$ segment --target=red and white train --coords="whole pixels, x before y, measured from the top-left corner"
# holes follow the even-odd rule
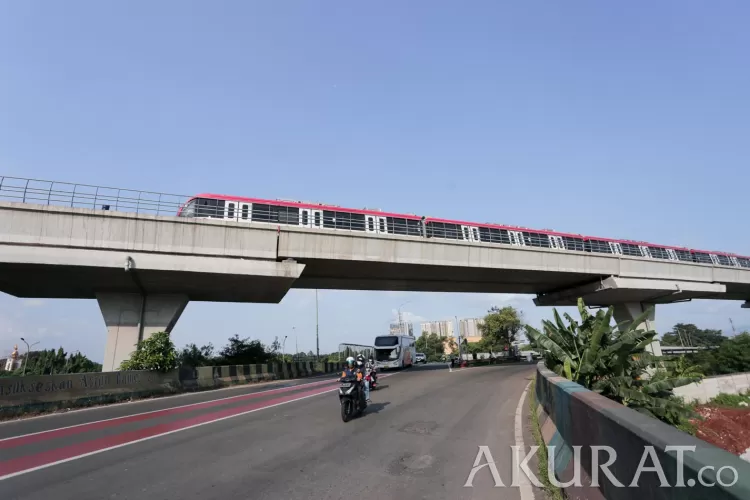
[[[280,225],[287,225],[334,230],[358,231],[368,234],[390,234],[421,238],[432,238],[469,241],[518,246],[548,248],[572,251],[621,255],[643,258],[745,268],[750,268],[750,258],[724,252],[706,251],[627,240],[620,240],[486,223],[478,223],[441,219],[410,214],[398,214],[369,209],[352,209],[331,205],[283,200],[269,200],[210,194],[200,194],[193,197],[179,210],[178,215],[185,217],[198,217]]]

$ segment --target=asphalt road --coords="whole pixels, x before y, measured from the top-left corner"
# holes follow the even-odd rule
[[[521,499],[518,488],[496,488],[487,468],[475,475],[472,488],[463,488],[481,445],[489,446],[504,484],[511,484],[511,447],[515,444],[514,419],[520,396],[534,372],[534,366],[523,364],[472,368],[450,373],[443,365],[432,365],[384,375],[364,416],[344,424],[340,417],[336,382],[329,378],[263,387],[245,387],[67,413],[0,424],[0,496],[5,499],[47,500],[51,498],[99,499],[157,499],[213,498],[291,499],[407,498],[454,499],[485,498]]]

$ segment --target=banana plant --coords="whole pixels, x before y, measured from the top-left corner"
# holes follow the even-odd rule
[[[526,325],[526,333],[543,351],[545,365],[556,374],[639,411],[671,423],[678,423],[693,413],[672,395],[672,389],[700,380],[690,371],[655,377],[651,375],[663,373],[656,369],[663,365],[666,359],[655,355],[647,349],[657,335],[655,331],[638,329],[640,325],[652,311],[648,310],[628,324],[612,325],[613,307],[591,314],[586,308],[584,301],[578,298],[578,307],[580,322],[565,314],[566,324],[555,309],[553,313],[553,321],[546,320],[542,322],[543,332]]]

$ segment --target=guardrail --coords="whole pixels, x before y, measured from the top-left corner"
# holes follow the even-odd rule
[[[157,215],[176,215],[178,211],[188,200],[190,196],[82,184],[4,176],[0,176],[0,200],[15,202],[105,210],[109,210]]]
[[[550,458],[554,457],[554,470],[557,481],[573,483],[565,488],[566,495],[571,498],[626,500],[637,497],[643,500],[654,499],[681,499],[692,498],[745,500],[750,498],[750,464],[730,453],[681,431],[656,419],[640,413],[587,389],[552,372],[539,362],[536,377],[536,397],[540,404],[537,409],[543,440],[548,447],[554,446],[554,453],[549,453]],[[576,472],[580,475],[576,485]]]

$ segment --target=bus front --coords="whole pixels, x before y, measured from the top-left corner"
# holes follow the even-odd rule
[[[401,368],[403,364],[402,356],[403,354],[401,346],[400,337],[393,335],[377,336],[374,343],[375,359],[375,364],[377,369],[382,370],[396,368]]]

